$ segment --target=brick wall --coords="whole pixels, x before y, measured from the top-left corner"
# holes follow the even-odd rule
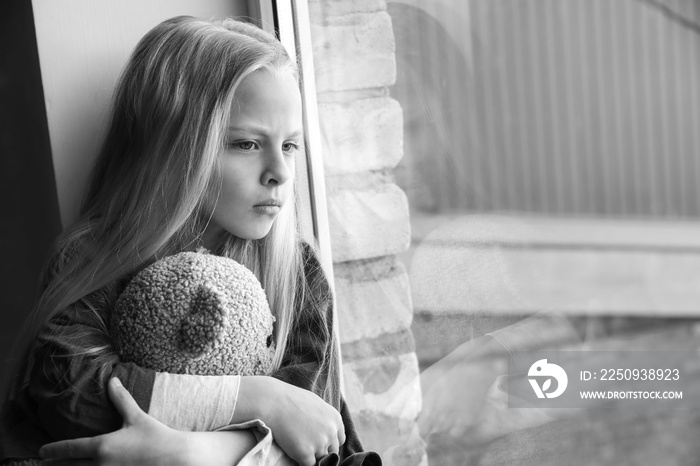
[[[396,79],[395,47],[391,19],[382,0],[311,0],[309,4],[311,18],[315,72],[322,134],[331,239],[335,273],[346,398],[365,446],[382,454],[385,463],[408,466],[427,463],[422,442],[416,433],[415,424],[421,405],[421,392],[414,340],[410,330],[413,315],[407,272],[395,255],[407,250],[410,244],[410,229],[408,203],[405,193],[395,184],[393,171],[403,155],[403,124],[401,107],[387,92]]]

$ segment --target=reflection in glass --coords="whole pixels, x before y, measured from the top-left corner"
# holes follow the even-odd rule
[[[394,173],[411,207],[412,246],[401,258],[408,269],[414,309],[413,333],[422,374],[423,405],[419,425],[432,464],[695,464],[699,453],[695,439],[700,411],[658,409],[651,402],[634,409],[612,406],[606,410],[509,409],[502,379],[520,350],[547,349],[669,350],[698,348],[696,317],[700,314],[700,156],[700,8],[697,3],[667,0],[482,0],[402,1],[388,1],[396,42],[397,79],[389,94],[400,102],[404,112],[404,157]]]

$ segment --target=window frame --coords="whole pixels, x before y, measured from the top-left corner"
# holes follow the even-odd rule
[[[298,202],[302,205],[298,210],[301,233],[304,240],[315,243],[318,248],[321,265],[328,279],[333,294],[333,330],[336,342],[336,349],[341,367],[342,361],[338,323],[329,222],[323,162],[321,129],[320,129],[315,81],[309,9],[307,0],[248,0],[249,16],[259,21],[259,26],[266,31],[275,34],[292,57],[296,57],[298,65],[302,99],[305,146],[305,158],[297,163],[296,172]],[[342,369],[340,375],[341,394],[345,395]]]
[[[303,119],[305,138],[306,158],[297,168],[297,180],[306,180],[308,189],[304,187],[302,182],[297,183],[301,203],[308,202],[311,210],[299,212],[303,238],[308,241],[315,241],[319,249],[321,263],[331,282],[333,277],[331,247],[322,152],[322,143],[316,94],[308,4],[306,0],[295,1],[291,0],[248,0],[248,8],[250,16],[260,21],[260,27],[278,37],[291,56],[296,56],[299,68],[303,106]]]

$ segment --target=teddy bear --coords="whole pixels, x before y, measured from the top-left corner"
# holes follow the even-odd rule
[[[274,319],[260,283],[251,271],[232,259],[211,254],[201,249],[195,252],[183,252],[158,260],[138,273],[128,284],[117,300],[111,320],[111,329],[115,347],[122,360],[162,372],[204,375],[263,375],[269,371],[274,351],[272,336]]]

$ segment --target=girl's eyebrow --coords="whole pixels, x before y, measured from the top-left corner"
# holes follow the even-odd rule
[[[262,128],[250,127],[243,127],[231,126],[226,129],[231,132],[237,133],[254,134],[260,136],[267,136],[268,133]],[[300,138],[303,134],[303,130],[297,130],[288,136],[294,138]]]

